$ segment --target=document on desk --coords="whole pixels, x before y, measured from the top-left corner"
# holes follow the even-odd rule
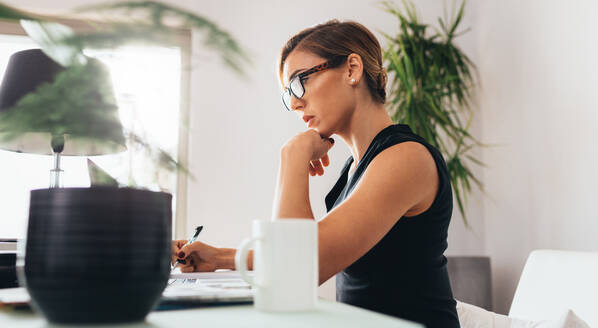
[[[227,271],[205,272],[178,273],[171,273],[170,279],[241,279],[240,273],[238,271],[226,270]],[[251,276],[251,271],[250,274]]]
[[[254,292],[250,285],[245,282],[237,271],[219,271],[217,272],[206,272],[182,273],[172,274],[170,280],[181,281],[180,283],[169,284],[167,288],[163,291],[162,298],[162,303],[177,304],[235,304],[252,303]],[[14,288],[0,289],[0,307],[5,306],[24,306],[30,303],[30,296],[25,288]]]
[[[0,289],[0,306],[22,306],[27,305],[30,301],[30,297],[25,287],[19,287],[17,288],[12,288]]]
[[[202,304],[249,303],[253,301],[254,292],[250,285],[242,279],[238,271],[220,271],[216,272],[173,273],[170,277],[169,283],[162,295],[162,302],[186,302]]]

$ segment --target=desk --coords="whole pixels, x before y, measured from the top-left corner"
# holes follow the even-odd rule
[[[94,324],[93,328],[108,327],[136,328],[147,327],[155,328],[166,327],[226,327],[242,328],[246,327],[277,328],[290,327],[294,328],[317,327],[345,328],[354,327],[374,327],[381,328],[385,327],[402,328],[424,328],[421,325],[359,308],[341,303],[323,300],[319,300],[316,310],[309,312],[283,313],[272,313],[258,311],[251,305],[208,307],[185,310],[151,312],[143,323],[121,325],[99,326]],[[0,308],[0,327],[20,328],[65,327],[65,326],[48,324],[43,317],[30,311],[17,311]]]

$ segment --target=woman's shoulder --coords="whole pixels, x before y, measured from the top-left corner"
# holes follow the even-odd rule
[[[374,142],[376,147],[380,150],[390,147],[396,144],[411,141],[420,142],[418,143],[426,144],[425,140],[421,137],[413,132],[413,131],[408,125],[404,124],[395,124],[381,131]]]
[[[396,154],[394,156],[400,156],[403,151],[405,155],[414,156],[419,156],[420,159],[425,159],[430,162],[434,162],[438,165],[442,166],[440,162],[444,162],[444,158],[438,149],[426,141],[425,139],[413,132],[409,126],[405,124],[395,124],[382,131],[372,148],[369,154],[369,161],[373,161],[377,157],[383,152]]]
[[[436,196],[439,185],[439,175],[435,161],[427,147],[417,141],[406,141],[386,148],[375,157],[365,171],[362,178],[361,188],[367,190],[373,194],[387,195],[389,201],[394,200],[398,197],[410,200],[406,212],[400,214],[409,216],[420,213],[430,207]]]
[[[403,156],[409,156],[415,160],[422,159],[434,159],[431,155],[433,147],[426,142],[423,138],[413,132],[411,128],[405,124],[394,124],[382,130],[373,140],[370,151],[366,155],[368,162],[373,161],[383,153],[385,154],[383,160],[389,160],[398,159]]]
[[[395,187],[403,187],[407,184],[419,189],[418,185],[425,185],[436,178],[436,167],[435,162],[431,154],[423,144],[415,141],[405,141],[388,147],[379,152],[370,162],[365,169],[360,180],[363,183],[374,182],[378,187],[382,184],[392,188]]]
[[[422,142],[409,140],[391,145],[382,150],[373,158],[366,171],[376,171],[381,168],[384,168],[388,171],[380,173],[386,173],[408,169],[417,171],[428,170],[436,171],[434,158],[427,147]],[[401,165],[397,165],[397,163],[401,163]]]

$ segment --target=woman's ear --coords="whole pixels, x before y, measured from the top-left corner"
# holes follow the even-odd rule
[[[357,85],[361,79],[363,75],[363,63],[360,55],[355,53],[351,53],[347,58],[346,65],[347,65],[348,71],[346,78],[348,84],[353,85]]]

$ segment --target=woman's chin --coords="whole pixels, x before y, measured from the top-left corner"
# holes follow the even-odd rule
[[[319,127],[318,127],[311,128],[320,134],[319,135],[323,138],[328,138],[333,134],[327,129],[323,129]]]

